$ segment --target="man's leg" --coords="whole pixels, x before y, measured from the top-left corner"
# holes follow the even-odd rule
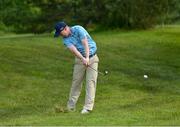
[[[91,68],[87,68],[86,73],[86,93],[85,102],[84,109],[88,110],[92,110],[94,105],[95,96],[96,90],[96,86],[98,73],[92,69]],[[96,70],[98,70],[98,60],[99,60],[97,56],[93,56],[95,57],[92,59],[94,61],[90,61],[93,63],[89,65]]]
[[[67,104],[67,108],[70,110],[75,109],[76,103],[78,99],[81,92],[83,77],[84,79],[85,69],[86,69],[84,65],[80,63],[75,63],[74,67],[73,76],[72,84],[69,97],[69,100]]]

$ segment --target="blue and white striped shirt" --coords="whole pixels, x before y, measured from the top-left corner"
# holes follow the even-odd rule
[[[67,47],[71,47],[69,46],[74,45],[80,53],[84,56],[85,56],[85,49],[82,43],[82,39],[84,39],[86,37],[88,41],[89,51],[90,52],[89,55],[91,55],[95,54],[95,53],[97,49],[96,43],[95,42],[91,37],[87,31],[81,26],[77,25],[74,26],[70,28],[71,32],[71,35],[67,36],[69,37],[64,37],[63,39],[64,45]]]

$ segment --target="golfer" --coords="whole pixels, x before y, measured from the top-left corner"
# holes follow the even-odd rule
[[[81,112],[82,114],[86,114],[93,110],[94,103],[95,99],[96,86],[98,73],[94,70],[98,70],[98,65],[99,59],[96,53],[97,49],[96,43],[95,42],[91,37],[87,31],[81,26],[77,25],[70,27],[64,22],[58,22],[55,26],[55,33],[54,37],[62,36],[64,45],[75,55],[75,61],[73,75],[72,84],[70,92],[69,99],[67,105],[68,110],[71,111],[75,111],[76,105],[77,102],[80,95],[83,81],[84,77],[86,78],[86,90],[85,103],[83,108]]]

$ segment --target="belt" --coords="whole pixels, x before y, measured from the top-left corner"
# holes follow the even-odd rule
[[[96,51],[95,53],[89,56],[89,58],[90,58],[96,55]]]

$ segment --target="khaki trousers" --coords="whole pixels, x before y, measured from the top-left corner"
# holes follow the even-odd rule
[[[68,100],[67,107],[70,109],[75,109],[77,101],[80,95],[82,87],[83,80],[86,75],[86,90],[85,103],[83,108],[88,110],[92,110],[94,105],[95,96],[96,90],[96,86],[98,73],[89,67],[84,66],[81,60],[77,58],[75,58],[75,63],[74,67],[73,76],[72,84],[69,97],[69,102]],[[97,55],[94,55],[94,56],[90,58],[90,66],[96,70],[98,69],[98,65],[99,59]]]

